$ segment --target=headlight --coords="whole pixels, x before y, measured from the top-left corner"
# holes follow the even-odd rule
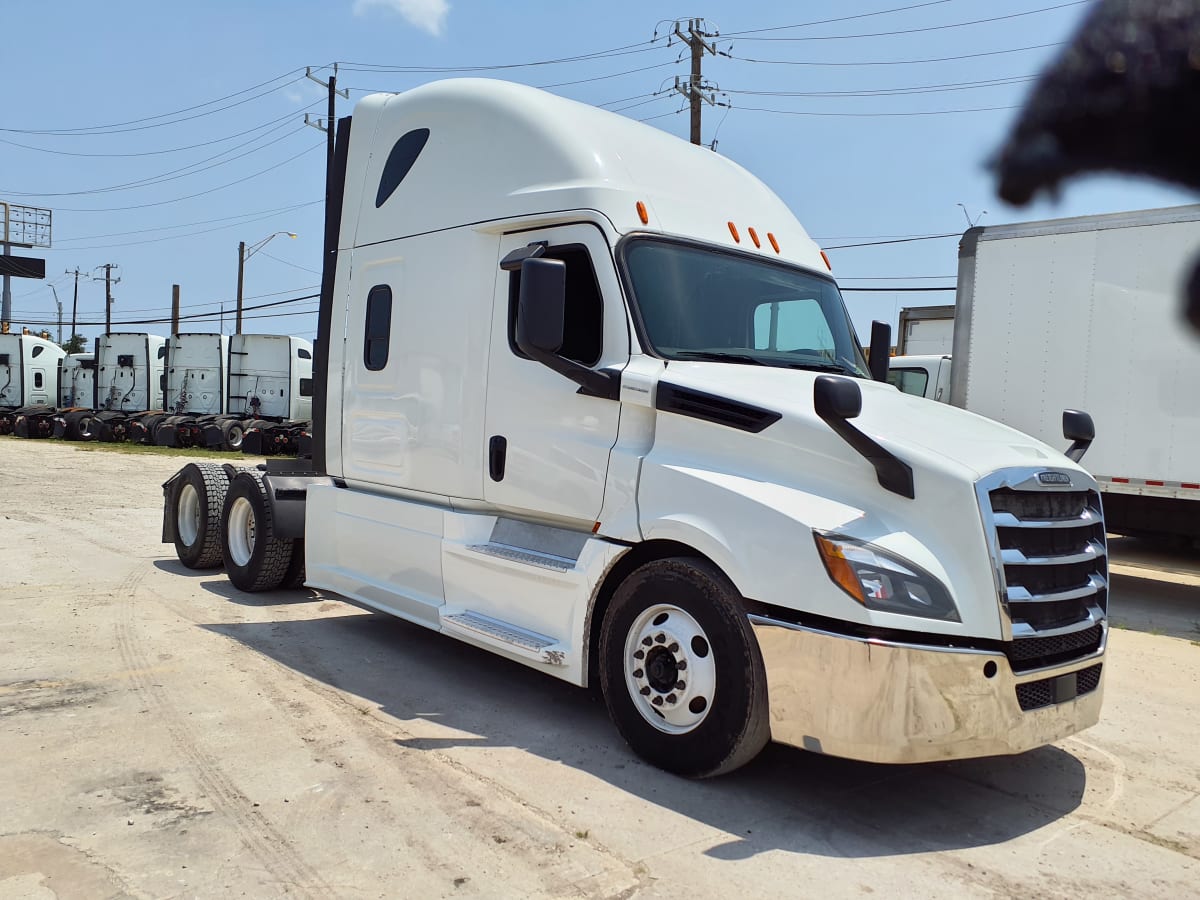
[[[938,579],[912,563],[873,545],[847,536],[814,532],[817,548],[831,579],[844,591],[868,609],[956,622],[962,621],[948,591]]]

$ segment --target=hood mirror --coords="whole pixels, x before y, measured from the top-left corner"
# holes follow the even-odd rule
[[[1095,437],[1095,429],[1093,420],[1089,413],[1078,410],[1068,409],[1063,412],[1062,422],[1064,438],[1073,442],[1066,452],[1066,456],[1075,462],[1079,462]]]

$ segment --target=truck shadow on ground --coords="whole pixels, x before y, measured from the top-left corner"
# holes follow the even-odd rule
[[[396,740],[404,748],[445,753],[472,767],[471,753],[477,748],[514,747],[592,775],[624,792],[727,833],[731,839],[706,851],[713,858],[736,860],[775,850],[818,856],[860,858],[951,850],[1001,843],[1059,821],[1080,806],[1087,781],[1086,769],[1076,757],[1057,747],[1042,748],[1019,756],[916,766],[885,766],[835,759],[771,744],[756,761],[731,775],[708,781],[690,781],[665,774],[635,758],[613,727],[597,692],[574,687],[431,631],[383,615],[368,613],[320,619],[204,626],[313,679],[363,699],[400,722],[423,720],[468,734],[462,737]],[[521,796],[544,789],[545,770],[538,768],[505,771],[497,778]],[[559,792],[556,802],[587,807],[587,798]],[[569,778],[555,789],[569,792]]]
[[[316,592],[305,588],[295,590],[260,593],[248,593],[240,591],[229,582],[221,568],[191,569],[174,559],[153,560],[153,565],[160,570],[171,574],[210,579],[199,585],[202,589],[223,599],[243,606],[266,607],[313,602],[322,599]]]

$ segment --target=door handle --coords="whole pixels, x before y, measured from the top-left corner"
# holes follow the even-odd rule
[[[503,480],[505,472],[507,442],[505,437],[498,435],[490,437],[489,446],[489,474],[493,481],[499,482]]]

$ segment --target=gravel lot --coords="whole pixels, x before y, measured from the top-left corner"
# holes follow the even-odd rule
[[[773,745],[747,769],[713,782],[686,782],[645,766],[627,751],[595,696],[424,630],[305,590],[251,596],[236,594],[220,572],[190,573],[159,540],[163,481],[186,459],[82,450],[70,444],[0,440],[0,898],[216,897],[862,897],[868,895],[938,897],[1200,897],[1200,580],[1183,561],[1160,579],[1158,563],[1133,560],[1115,578],[1106,707],[1100,725],[1081,735],[1019,757],[913,767],[858,765]]]

